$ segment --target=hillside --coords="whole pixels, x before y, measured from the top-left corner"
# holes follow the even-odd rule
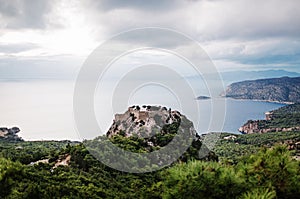
[[[293,103],[300,102],[300,77],[291,78],[289,77],[282,77],[280,78],[264,79],[245,81],[234,83],[227,87],[226,92],[221,94],[223,96],[238,99],[244,99],[259,100],[279,102]]]
[[[0,150],[0,198],[150,198],[229,198],[299,198],[300,175],[299,162],[294,160],[295,155],[293,150],[300,145],[293,142],[300,142],[297,133],[277,133],[275,134],[266,134],[262,137],[256,135],[235,135],[223,134],[215,149],[220,158],[219,162],[209,161],[191,160],[185,163],[178,162],[167,168],[149,173],[134,174],[118,171],[108,167],[95,159],[88,151],[83,144],[60,142],[2,142]],[[49,159],[48,162],[40,161],[34,164],[28,164],[26,156],[31,155],[38,159]],[[63,164],[53,169],[59,158],[64,156],[69,158],[69,164]],[[123,144],[124,147],[129,146],[131,142],[128,138],[123,138],[128,140],[127,144],[115,140],[115,144]],[[286,147],[280,145],[274,146],[274,144],[284,142],[289,144],[289,140],[294,141]],[[260,147],[268,147],[263,149]]]
[[[239,162],[239,159],[247,155],[255,154],[262,147],[271,147],[277,144],[281,144],[283,143],[287,145],[289,150],[293,150],[294,158],[300,160],[300,133],[296,131],[297,132],[273,132],[262,134],[234,134],[224,133],[220,136],[221,138],[216,146],[214,150],[219,157],[220,161],[227,160],[232,161],[236,163]]]
[[[276,110],[271,111],[266,113],[266,119],[264,120],[250,120],[239,129],[240,132],[248,134],[257,133],[279,132],[282,131],[288,132],[289,131],[299,131],[300,129],[300,103],[295,103],[297,104],[293,104],[282,107]]]
[[[199,155],[199,151],[202,146],[206,150],[205,145],[202,145],[201,137],[199,136],[194,128],[193,123],[185,116],[178,111],[168,108],[160,106],[140,106],[136,105],[128,108],[124,113],[116,114],[113,123],[105,136],[100,136],[92,140],[85,141],[84,144],[98,159],[103,159],[110,165],[115,168],[119,168],[119,163],[115,160],[121,158],[117,155],[123,152],[116,149],[112,149],[107,141],[109,141],[121,148],[131,152],[142,154],[149,153],[153,154],[151,157],[147,158],[140,156],[138,157],[127,154],[121,169],[128,171],[135,167],[135,162],[139,161],[139,167],[134,169],[136,173],[144,172],[151,168],[155,168],[158,166],[164,165],[162,161],[169,162],[179,161],[186,162],[191,159],[213,160],[217,161],[217,156],[211,151],[204,155]]]

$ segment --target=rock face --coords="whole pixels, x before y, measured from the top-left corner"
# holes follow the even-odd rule
[[[8,128],[4,127],[0,127],[0,139],[3,139],[11,141],[22,141],[22,137],[21,139],[17,134],[18,132],[19,134],[20,130],[18,127]]]
[[[293,103],[300,102],[300,77],[291,78],[287,77],[283,77],[281,78],[263,79],[239,82],[231,84],[227,89],[226,92],[221,94],[221,96],[234,98],[237,99],[247,99],[256,100],[273,101],[280,102]]]
[[[181,113],[177,111],[169,109],[165,107],[157,106],[149,106],[143,105],[145,106],[135,106],[129,107],[127,111],[123,114],[116,114],[112,125],[108,131],[106,136],[110,137],[117,134],[123,134],[126,138],[131,136],[136,135],[143,138],[150,137],[156,133],[160,131],[163,126],[176,122],[180,123],[182,121],[189,122],[185,116],[181,115]],[[196,132],[193,128],[192,124],[190,125],[191,131]]]
[[[56,162],[52,169],[54,169],[58,167],[59,166],[69,166],[71,159],[71,155],[67,154],[60,156],[58,160]]]
[[[261,124],[259,124],[264,122],[264,120],[249,120],[248,122],[241,127],[239,128],[239,132],[246,134],[260,133],[277,132],[283,132],[296,131],[300,131],[300,126],[290,127],[279,127],[261,128]]]

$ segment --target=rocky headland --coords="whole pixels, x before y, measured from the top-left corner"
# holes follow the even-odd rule
[[[281,132],[300,131],[300,104],[296,103],[279,108],[279,109],[268,112],[265,113],[265,119],[263,120],[251,120],[247,121],[244,125],[239,128],[239,132],[247,134],[258,133],[279,132]]]
[[[265,101],[285,103],[289,104],[294,103],[300,103],[300,77],[296,77],[292,78],[288,77],[282,77],[280,78],[262,79],[246,81],[239,82],[229,85],[225,93],[222,93],[221,96],[226,97],[237,99],[245,99]]]

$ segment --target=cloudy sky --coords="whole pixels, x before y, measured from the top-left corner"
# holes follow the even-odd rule
[[[117,34],[134,28],[153,27],[169,28],[187,35],[198,42],[211,58],[220,71],[241,70],[283,69],[300,72],[300,1],[296,0],[251,0],[246,1],[240,0],[167,0],[152,1],[130,0],[50,0],[0,0],[0,78],[11,78],[54,77],[58,78],[74,76],[88,55],[98,46],[106,40]],[[128,43],[135,41],[128,39]],[[160,38],[147,38],[153,40]],[[177,44],[173,48],[179,48]]]

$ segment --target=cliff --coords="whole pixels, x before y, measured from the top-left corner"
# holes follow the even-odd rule
[[[233,98],[238,99],[247,99],[256,100],[271,101],[278,102],[293,103],[300,102],[300,77],[291,78],[289,77],[281,77],[283,78],[261,79],[257,80],[245,81],[234,83],[229,86],[228,87],[225,93],[222,93],[221,96]]]
[[[285,132],[296,131],[300,131],[300,123],[299,126],[291,127],[261,127],[265,122],[265,120],[250,120],[238,129],[242,133],[248,134],[259,133],[277,132]]]

